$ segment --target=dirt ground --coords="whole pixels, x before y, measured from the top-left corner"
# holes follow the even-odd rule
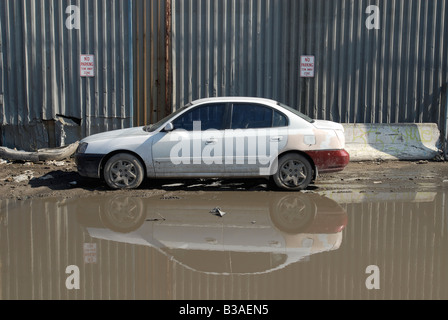
[[[38,163],[22,162],[8,162],[0,159],[0,200],[7,199],[25,200],[30,198],[60,196],[69,198],[86,196],[94,194],[121,193],[131,193],[136,196],[149,196],[157,194],[173,194],[185,192],[212,191],[269,191],[273,188],[264,180],[231,180],[221,181],[216,179],[184,181],[179,180],[165,181],[147,181],[137,190],[111,191],[102,181],[83,178],[79,176],[73,158],[63,161],[54,161]],[[448,189],[448,162],[438,161],[370,161],[366,162],[353,162],[342,172],[320,175],[315,184],[309,187],[305,192],[316,192],[334,190],[340,192],[347,190],[360,190],[364,192],[402,192],[407,190],[432,191],[442,188]]]

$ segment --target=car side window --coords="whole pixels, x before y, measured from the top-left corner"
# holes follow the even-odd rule
[[[195,108],[181,116],[173,121],[174,129],[181,129],[189,131],[193,131],[194,127],[194,122],[200,122],[202,132],[210,129],[223,130],[225,118],[224,116],[225,108],[226,104],[209,104],[211,105],[200,106]]]
[[[287,118],[279,112],[273,109],[266,106],[259,105],[253,104],[237,104],[233,104],[232,116],[231,129],[257,129],[261,128],[282,127],[287,126],[288,122]]]
[[[276,128],[280,127],[284,127],[288,126],[288,120],[285,115],[275,110],[274,109],[273,119],[273,123],[272,127]]]

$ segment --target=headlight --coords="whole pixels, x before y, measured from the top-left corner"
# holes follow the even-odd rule
[[[78,154],[82,154],[85,153],[86,149],[87,151],[88,143],[80,143],[80,145],[78,147],[77,152]]]

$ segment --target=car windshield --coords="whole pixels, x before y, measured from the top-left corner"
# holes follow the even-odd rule
[[[144,131],[149,132],[153,132],[159,129],[163,124],[167,123],[176,116],[191,106],[190,104],[189,104],[177,110],[173,113],[154,124],[150,125],[144,127]]]
[[[279,103],[279,107],[280,106],[295,114],[305,120],[309,122],[310,123],[314,123],[315,121],[311,118],[302,113],[301,112],[286,105],[281,103]]]

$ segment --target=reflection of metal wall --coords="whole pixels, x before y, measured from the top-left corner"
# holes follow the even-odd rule
[[[443,127],[443,116],[442,93],[446,88],[448,77],[448,7],[445,0],[385,0],[381,1],[367,0],[354,1],[342,0],[256,0],[241,1],[220,0],[173,0],[173,66],[174,80],[173,97],[175,107],[195,98],[228,95],[246,95],[273,98],[296,107],[313,117],[347,123],[361,123],[434,122]],[[299,78],[299,58],[305,54],[316,56],[316,78],[307,80]],[[367,15],[366,10],[369,5],[377,5],[380,10],[380,30],[368,30],[366,26]]]
[[[86,299],[225,300],[366,299],[446,299],[448,295],[446,272],[448,264],[447,194],[439,193],[433,202],[381,201],[347,204],[348,224],[343,232],[342,243],[338,249],[325,253],[314,254],[306,261],[294,263],[283,269],[262,274],[232,275],[208,274],[196,271],[178,263],[180,256],[167,255],[143,243],[139,245],[99,239],[90,236],[87,227],[95,228],[94,222],[99,211],[92,210],[86,214],[83,204],[87,199],[56,199],[8,200],[0,201],[0,294],[3,299]],[[70,291],[65,286],[66,275],[65,268],[73,264],[80,268],[81,289]],[[368,265],[377,265],[380,270],[380,290],[366,290],[365,281],[368,276],[365,271]],[[83,248],[84,243],[96,243],[96,263],[85,263]],[[148,228],[148,233],[142,232],[140,236],[151,238],[151,232]],[[409,199],[418,196],[409,193]],[[85,221],[80,218],[80,212],[84,217]]]
[[[0,8],[0,122],[2,133],[2,142],[5,146],[30,149],[70,143],[86,135],[115,128],[128,127],[132,125],[132,14],[132,1],[114,0],[110,1],[32,0],[27,1],[1,0]],[[94,54],[96,59],[96,77],[89,79],[80,77],[79,64],[80,54]],[[77,5],[80,11],[80,30],[66,28],[66,20],[71,16],[65,12],[69,5]]]
[[[136,267],[133,258],[140,253],[144,258],[144,253],[141,249],[124,244],[92,239],[78,223],[76,211],[69,211],[66,201],[51,198],[41,201],[26,201],[6,200],[0,201],[1,210],[0,215],[0,261],[2,272],[0,276],[0,294],[4,300],[24,300],[106,299],[135,299],[140,278],[136,281]],[[66,268],[73,265],[78,266],[80,273],[80,290],[68,290],[65,283],[70,274],[66,274]],[[87,263],[84,249],[84,243],[91,244],[96,244],[96,254],[89,253]]]
[[[295,263],[282,270],[260,275],[228,276],[205,275],[180,267],[173,267],[169,274],[172,282],[174,299],[229,299],[269,300],[322,299],[340,299],[344,300],[371,299],[387,300],[391,299],[418,300],[447,299],[448,289],[445,273],[448,266],[448,255],[445,249],[448,243],[446,206],[448,205],[445,194],[439,194],[434,201],[425,203],[390,201],[347,204],[346,208],[349,218],[347,227],[343,232],[341,248],[330,252],[312,255],[308,261]],[[378,265],[380,272],[380,290],[368,290],[364,283],[370,274],[366,274],[366,268],[370,265]]]

